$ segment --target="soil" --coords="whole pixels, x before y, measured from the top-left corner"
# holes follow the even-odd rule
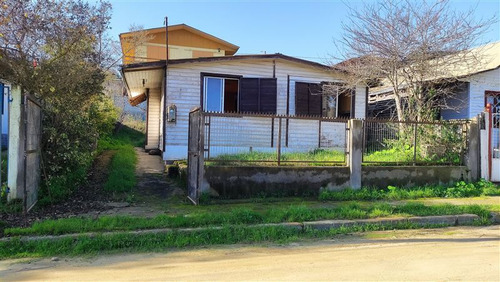
[[[103,189],[108,176],[109,166],[115,151],[105,151],[97,156],[89,172],[86,184],[75,191],[66,201],[43,207],[37,206],[26,215],[21,213],[15,214],[0,213],[0,222],[7,223],[3,227],[0,223],[0,238],[5,227],[24,227],[29,226],[34,222],[47,219],[53,219],[77,217],[90,217],[96,219],[101,216],[124,215],[142,217],[152,217],[165,213],[164,206],[170,199],[184,198],[184,191],[172,180],[167,178],[164,166],[160,156],[147,154],[142,148],[135,148],[138,160],[136,168],[137,184],[135,189],[128,194],[120,195],[112,195]],[[130,203],[123,200],[130,198]]]
[[[103,185],[107,179],[108,175],[108,168],[115,151],[105,151],[97,156],[88,174],[87,180],[85,184],[77,189],[67,200],[55,204],[42,207],[37,206],[26,215],[21,213],[17,214],[12,214],[0,213],[0,221],[7,223],[7,226],[16,227],[30,226],[35,221],[46,219],[53,219],[73,217],[91,212],[101,212],[114,208],[109,204],[112,200],[109,194],[103,191]]]

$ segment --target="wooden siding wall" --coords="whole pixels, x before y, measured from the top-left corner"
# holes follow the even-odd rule
[[[469,98],[470,96],[469,118],[473,118],[483,111],[485,106],[485,91],[488,90],[496,91],[500,91],[500,68],[474,75],[469,79],[470,83],[470,87]]]
[[[273,59],[268,59],[253,60],[227,61],[182,64],[169,66],[168,72],[167,99],[168,105],[173,104],[177,105],[177,121],[173,123],[167,122],[165,130],[166,138],[166,147],[163,156],[165,160],[185,159],[187,155],[188,125],[189,111],[200,106],[200,91],[201,79],[200,75],[202,72],[232,75],[240,75],[244,77],[267,78],[273,77]],[[277,79],[277,114],[282,115],[287,114],[287,76],[290,76],[290,98],[290,116],[295,114],[295,105],[294,86],[296,81],[309,82],[316,82],[327,81],[338,82],[342,81],[331,72],[305,65],[276,59],[275,66],[275,75]],[[364,103],[357,106],[356,113],[364,114]],[[364,102],[364,89],[362,86],[362,99],[359,103]],[[311,125],[304,124],[304,133]],[[318,139],[317,132],[314,137],[316,144]],[[253,132],[253,128],[247,128],[248,132]],[[300,138],[297,135],[289,138]],[[261,126],[256,123],[256,127]]]
[[[149,96],[148,121],[147,145],[144,147],[147,149],[160,149],[160,127],[161,111],[160,107],[161,103],[161,89],[157,88],[158,89],[150,89]]]

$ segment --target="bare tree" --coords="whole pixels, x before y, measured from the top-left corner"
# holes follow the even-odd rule
[[[496,18],[476,20],[473,16],[474,9],[464,12],[458,12],[451,9],[448,0],[440,1],[415,1],[411,0],[393,1],[385,0],[366,4],[362,9],[351,8],[349,21],[343,24],[344,33],[341,40],[341,48],[344,58],[353,58],[335,66],[352,74],[353,83],[360,83],[356,80],[367,80],[389,89],[395,105],[398,120],[414,119],[423,120],[433,119],[437,110],[450,107],[446,101],[452,97],[458,80],[465,73],[471,73],[484,61],[477,49],[471,49],[481,43],[481,37],[496,20]]]

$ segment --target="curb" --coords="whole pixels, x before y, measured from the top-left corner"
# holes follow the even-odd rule
[[[320,230],[339,229],[337,228],[346,227],[370,225],[380,225],[387,226],[411,223],[423,226],[432,225],[457,226],[460,225],[471,225],[480,220],[480,216],[473,214],[462,214],[460,215],[432,216],[418,217],[377,218],[373,219],[347,220],[328,220],[305,222],[301,223],[295,222],[248,225],[250,228],[273,227],[281,227],[295,229],[302,231],[307,229]],[[224,228],[220,226],[213,227],[185,228],[169,228],[127,231],[94,232],[57,235],[29,236],[19,236],[0,238],[0,242],[8,242],[17,239],[24,241],[51,240],[55,240],[67,238],[77,238],[81,236],[86,236],[90,237],[115,235],[122,234],[132,235],[151,234],[158,234],[174,232],[190,232],[206,230],[218,230]],[[490,222],[493,224],[500,224],[500,215],[492,212]]]

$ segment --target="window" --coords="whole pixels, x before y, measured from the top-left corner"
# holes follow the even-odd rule
[[[350,117],[352,112],[352,100],[354,97],[354,93],[350,90],[342,90],[339,85],[328,83],[315,83],[295,82],[295,115],[304,115],[328,117]]]
[[[237,105],[238,91],[238,86],[239,82],[238,79],[230,78],[208,77],[204,77],[204,111],[223,112],[236,112],[238,109]]]
[[[207,75],[203,77],[203,108],[205,111],[222,112],[238,112],[257,113],[276,114],[277,96],[277,82],[276,78],[241,78],[218,76],[211,76]]]

